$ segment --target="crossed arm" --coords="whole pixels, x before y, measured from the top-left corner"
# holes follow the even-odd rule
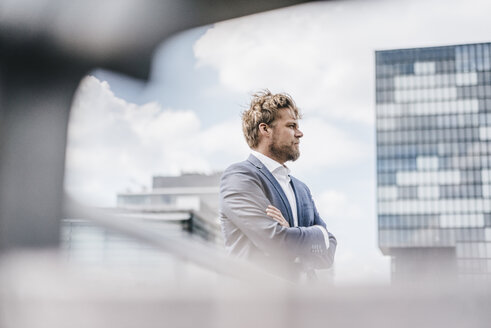
[[[288,228],[291,226],[289,224],[283,216],[280,210],[275,207],[272,205],[268,205],[268,206],[266,209],[266,214],[272,218],[276,221],[282,226]]]
[[[336,245],[336,239],[329,233],[330,247],[326,249],[324,236],[321,230],[314,226],[304,227],[290,227],[279,210],[271,205],[265,194],[258,180],[248,172],[234,172],[226,171],[222,177],[221,198],[222,202],[221,209],[224,216],[229,220],[259,249],[270,256],[279,256],[293,259],[298,258],[303,263],[313,268],[326,268],[332,266]]]

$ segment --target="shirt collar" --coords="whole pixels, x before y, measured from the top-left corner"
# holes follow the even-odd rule
[[[284,172],[284,176],[285,174],[286,176],[290,174],[290,170],[287,166],[280,163],[261,153],[254,150],[251,150],[252,155],[253,155],[260,160],[263,165],[272,173],[276,171],[280,172]]]

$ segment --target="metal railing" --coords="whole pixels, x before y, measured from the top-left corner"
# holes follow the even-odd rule
[[[227,277],[249,282],[268,281],[275,284],[282,283],[280,278],[271,276],[270,274],[257,268],[246,262],[230,258],[223,249],[212,243],[205,242],[196,238],[181,238],[165,234],[135,219],[135,212],[131,211],[124,211],[120,209],[100,209],[88,207],[79,204],[72,200],[68,199],[65,202],[65,217],[73,219],[80,219],[87,220],[97,225],[123,235],[140,242],[153,246],[157,250],[165,252],[183,261],[188,261],[205,269]]]

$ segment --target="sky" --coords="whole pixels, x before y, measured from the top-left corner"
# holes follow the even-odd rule
[[[223,170],[232,163],[246,159],[249,152],[240,128],[240,114],[247,106],[252,92],[267,88],[274,92],[288,92],[304,114],[299,126],[304,133],[301,145],[301,158],[289,165],[293,175],[308,183],[319,211],[339,243],[334,271],[336,284],[388,284],[390,277],[390,262],[377,248],[375,124],[375,51],[379,50],[485,42],[489,41],[491,3],[482,0],[452,1],[433,0],[389,1],[366,1],[317,2],[244,17],[186,31],[168,39],[156,50],[149,81],[140,81],[98,68],[82,81],[73,104],[69,132],[65,186],[68,193],[85,204],[107,207],[115,206],[117,192],[151,189],[151,177],[155,175],[178,175],[183,172],[198,172],[209,173]]]

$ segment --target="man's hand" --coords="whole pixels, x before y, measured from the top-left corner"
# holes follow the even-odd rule
[[[271,205],[270,204],[266,210],[266,214],[271,217],[276,221],[280,223],[280,225],[284,226],[285,227],[290,227],[289,223],[286,220],[283,216],[280,210],[275,207]]]

